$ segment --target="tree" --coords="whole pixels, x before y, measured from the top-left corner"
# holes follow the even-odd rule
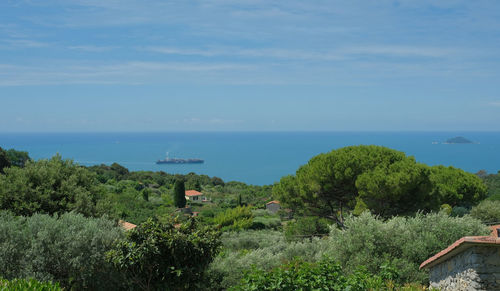
[[[358,203],[363,202],[372,213],[385,217],[389,217],[400,214],[411,214],[418,210],[426,212],[433,210],[438,210],[441,204],[439,199],[434,195],[431,192],[433,186],[429,177],[430,169],[425,165],[417,163],[412,157],[389,165],[381,165],[370,171],[364,173],[359,176],[355,183],[359,193],[359,198]]]
[[[438,210],[442,204],[472,206],[486,196],[486,188],[482,182],[477,176],[452,167],[437,166],[432,167],[416,162],[413,157],[408,157],[402,152],[379,146],[350,146],[313,157],[308,163],[298,169],[295,176],[284,177],[273,187],[273,195],[286,207],[292,208],[302,214],[319,216],[335,220],[341,227],[343,223],[343,212],[347,209],[355,209],[355,213],[359,214],[365,210],[369,210],[373,213],[387,217],[400,214],[410,214],[419,211],[427,212],[433,210]]]
[[[487,197],[487,187],[479,177],[475,175],[453,167],[445,167],[440,165],[431,167],[430,178],[434,185],[434,195],[440,196],[441,204],[445,203],[451,206],[464,206],[468,208]]]
[[[381,166],[385,166],[407,159],[404,153],[383,147],[377,146],[351,146],[332,151],[328,153],[315,156],[308,163],[298,169],[295,176],[288,176],[281,179],[279,183],[273,189],[273,195],[277,198],[287,207],[306,213],[331,219],[343,226],[343,212],[347,209],[354,207],[358,193],[356,181],[360,175]]]
[[[32,215],[37,212],[49,214],[62,213],[74,210],[87,216],[92,216],[99,215],[96,205],[101,196],[101,191],[96,178],[95,174],[69,160],[63,160],[58,154],[49,160],[41,160],[34,162],[28,161],[24,168],[12,167],[5,169],[5,175],[0,175],[0,209],[10,210],[17,215]]]
[[[13,149],[9,149],[6,153],[9,160],[12,166],[23,167],[26,163],[27,161],[31,160],[28,154],[28,152],[24,151],[18,151]]]
[[[11,164],[8,158],[6,151],[4,151],[0,146],[0,174],[4,173],[4,168],[10,167],[11,165]]]
[[[132,290],[138,289],[147,290],[178,290],[199,289],[205,269],[212,261],[220,248],[220,233],[209,227],[200,226],[193,218],[176,228],[173,219],[162,222],[150,218],[149,220],[130,231],[127,235],[127,239],[118,242],[112,251],[108,252],[108,259],[120,272],[125,280],[129,283]]]
[[[174,185],[174,206],[178,207],[179,208],[183,208],[186,206],[185,189],[184,181],[180,179],[177,179]]]

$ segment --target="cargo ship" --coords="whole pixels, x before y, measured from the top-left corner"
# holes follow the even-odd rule
[[[197,164],[204,163],[204,160],[202,159],[196,159],[192,158],[188,159],[176,158],[169,158],[167,152],[167,155],[165,159],[156,161],[156,164]]]

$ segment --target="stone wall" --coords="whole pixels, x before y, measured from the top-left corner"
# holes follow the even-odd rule
[[[431,287],[444,291],[448,291],[490,290],[500,291],[500,245],[491,245],[489,246],[473,246],[466,250],[430,268],[430,283]]]

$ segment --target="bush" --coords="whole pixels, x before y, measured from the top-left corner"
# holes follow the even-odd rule
[[[350,290],[354,291],[375,290],[412,290],[409,288],[398,288],[391,280],[394,274],[385,272],[388,277],[370,274],[362,267],[348,275],[344,273],[341,266],[329,259],[325,258],[316,263],[312,263],[296,260],[269,271],[262,270],[254,268],[250,271],[246,273],[240,284],[229,290],[322,290]],[[426,290],[421,286],[414,286],[414,290]]]
[[[30,291],[58,291],[62,290],[58,283],[44,282],[40,282],[36,280],[32,279],[16,279],[10,280],[0,279],[0,291]]]
[[[28,161],[24,168],[15,167],[5,168],[5,175],[0,175],[0,209],[9,210],[18,215],[33,215],[34,213],[59,214],[73,210],[88,216],[99,216],[97,202],[100,198],[99,194],[100,192],[96,175],[85,168],[78,165],[69,160],[64,160],[58,155],[48,160],[41,160],[34,162]]]
[[[477,206],[472,208],[470,212],[471,216],[480,220],[486,223],[491,223],[495,224],[500,223],[500,201],[496,200],[484,200]]]
[[[246,206],[239,206],[233,209],[229,209],[222,213],[220,213],[213,219],[214,223],[220,225],[224,231],[229,230],[239,230],[251,228],[253,215],[250,207]]]
[[[463,236],[490,234],[488,228],[479,221],[469,216],[459,218],[451,217],[442,212],[424,215],[418,214],[413,218],[395,217],[386,221],[365,212],[358,217],[349,217],[346,221],[346,230],[332,229],[330,236],[330,253],[343,267],[349,273],[354,272],[358,266],[366,266],[368,271],[376,275],[379,270],[379,265],[388,264],[396,267],[400,273],[399,282],[420,282],[424,284],[428,282],[427,273],[419,269],[419,265],[431,256],[442,250]]]
[[[300,240],[306,238],[310,238],[316,236],[320,237],[328,234],[330,230],[331,221],[324,218],[316,217],[310,216],[312,217],[302,217],[288,223],[285,228],[285,235],[288,240]]]
[[[199,288],[203,282],[202,278],[205,270],[219,250],[219,233],[208,227],[201,227],[192,219],[176,228],[174,220],[161,221],[151,219],[147,221],[127,233],[127,239],[118,242],[108,254],[109,261],[120,271],[123,281],[128,283],[131,290],[186,290],[192,288]]]
[[[243,276],[244,272],[252,266],[264,270],[269,270],[295,258],[300,258],[306,261],[314,262],[320,260],[323,254],[328,248],[328,240],[315,238],[310,241],[296,242],[287,242],[281,232],[269,230],[247,230],[247,231],[224,233],[222,237],[223,247],[223,251],[214,261],[209,268],[209,277],[221,279],[217,288],[226,289],[237,284]]]
[[[52,217],[48,215],[36,214],[31,217],[16,217],[4,210],[0,215],[0,276],[7,279],[22,278],[32,278],[42,281],[58,281],[64,288],[86,289],[108,289],[115,286],[114,274],[105,260],[105,254],[111,247],[114,241],[123,236],[123,231],[112,221],[102,218],[86,218],[79,214],[69,213]]]

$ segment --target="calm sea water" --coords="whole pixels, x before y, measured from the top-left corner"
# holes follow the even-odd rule
[[[48,158],[58,153],[83,165],[108,164],[116,162],[132,170],[142,170],[163,171],[171,173],[187,173],[192,172],[220,177],[226,181],[234,180],[258,185],[271,184],[279,180],[282,176],[295,173],[298,167],[317,154],[350,145],[370,144],[386,146],[413,156],[419,161],[431,165],[451,165],[473,173],[483,169],[495,174],[500,168],[500,132],[379,132],[310,132],[222,133],[52,133],[48,134],[32,133],[0,133],[0,146],[4,148],[13,148],[26,151],[35,159]],[[170,157],[187,158],[201,158],[205,160],[205,164],[177,165],[158,165],[154,162],[165,157],[167,151]],[[440,144],[447,139],[456,136],[463,136],[480,144]]]

